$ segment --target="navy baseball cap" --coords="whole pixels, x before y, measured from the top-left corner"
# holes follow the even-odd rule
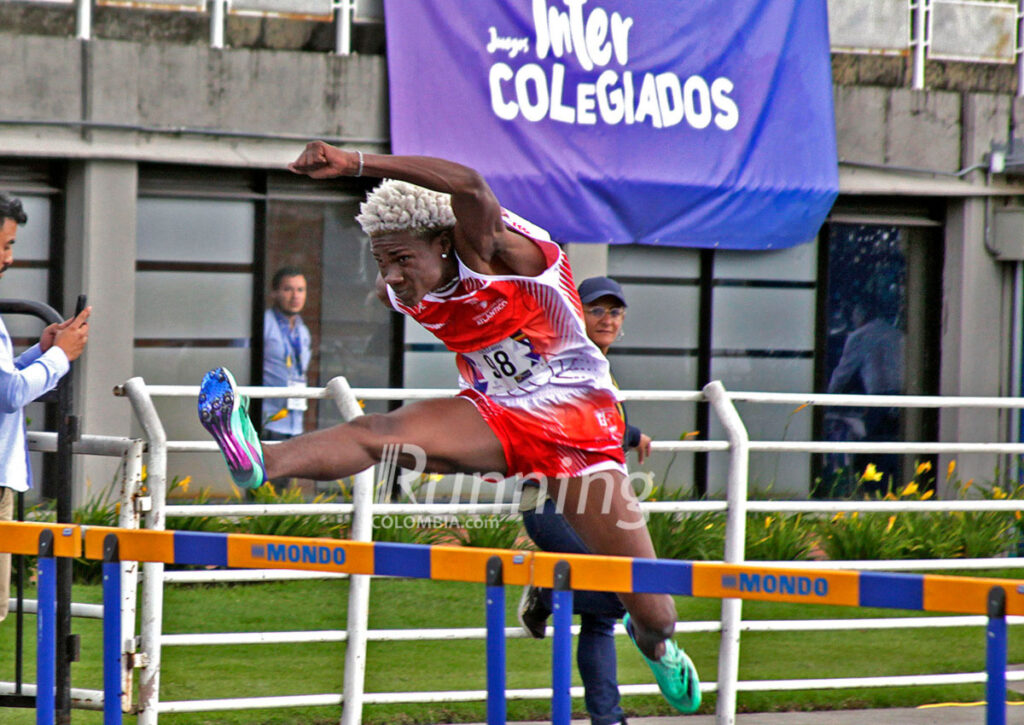
[[[588,304],[604,296],[611,296],[616,298],[622,303],[623,307],[627,306],[624,294],[620,285],[612,279],[607,277],[593,277],[585,280],[579,285],[578,290],[582,303]]]

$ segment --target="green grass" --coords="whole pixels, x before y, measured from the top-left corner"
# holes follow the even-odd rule
[[[984,669],[984,632],[982,627],[967,628],[787,633],[744,633],[741,648],[740,679],[874,676],[928,672],[980,671]],[[344,643],[164,648],[161,699],[175,700],[342,692]],[[346,628],[347,581],[334,580],[218,586],[168,587],[164,611],[164,631],[170,633]],[[485,653],[483,641],[369,643],[366,691],[485,689]],[[481,627],[484,622],[483,587],[475,584],[413,580],[379,580],[372,583],[370,628]],[[983,684],[945,687],[886,688],[738,694],[740,710],[760,711],[912,706],[931,702],[983,700]],[[324,725],[336,723],[340,708],[322,707],[160,715],[161,725]],[[483,702],[419,705],[365,706],[366,725],[393,723],[482,722],[486,719]],[[507,642],[509,688],[550,686],[550,641],[516,640]],[[848,618],[870,616],[914,616],[885,610],[745,602],[745,619]],[[100,621],[75,619],[74,631],[82,636],[82,660],[73,666],[73,686],[100,690]],[[708,681],[716,679],[718,634],[678,635]],[[621,683],[649,683],[651,675],[626,638],[617,638]],[[718,620],[718,600],[678,598],[681,620]],[[13,618],[0,625],[0,679],[13,680]],[[549,704],[542,701],[513,701],[508,704],[509,720],[550,719]],[[658,696],[624,698],[626,712],[635,716],[673,714]],[[1024,663],[1024,628],[1013,627],[1010,642],[1010,661]],[[34,681],[34,617],[27,616],[27,681]],[[3,713],[4,725],[29,725],[35,721],[32,711],[10,710]],[[99,586],[75,586],[75,602],[99,602]],[[102,714],[75,710],[74,723],[100,725]],[[514,626],[518,587],[508,589],[508,623]],[[715,698],[709,695],[701,711],[714,712]],[[582,700],[577,700],[573,711],[583,716]]]

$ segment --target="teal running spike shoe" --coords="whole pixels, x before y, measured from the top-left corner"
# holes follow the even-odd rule
[[[669,703],[682,713],[689,714],[696,712],[701,704],[701,694],[698,674],[693,662],[679,646],[670,638],[665,641],[665,652],[659,660],[655,661],[641,653],[655,677],[662,694]],[[624,626],[635,646],[636,640],[630,616],[626,614],[624,618]]]
[[[242,489],[257,489],[266,479],[261,443],[248,415],[248,398],[236,394],[236,385],[232,375],[226,368],[217,368],[206,373],[201,384],[198,400],[198,413],[200,422],[215,440],[223,454],[234,482]]]

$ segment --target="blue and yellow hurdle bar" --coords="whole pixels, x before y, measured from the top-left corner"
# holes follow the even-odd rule
[[[105,725],[120,724],[120,590],[119,561],[133,561],[240,568],[271,568],[486,583],[488,615],[488,723],[504,723],[504,584],[541,586],[555,589],[553,700],[554,723],[569,723],[569,673],[571,669],[571,619],[573,590],[669,594],[713,598],[726,598],[983,615],[989,616],[987,671],[987,725],[1005,725],[1006,615],[1024,615],[1024,580],[878,572],[809,569],[460,547],[180,531],[155,531],[33,523],[0,523],[0,551],[21,554],[40,554],[40,562],[59,556],[104,560],[104,651]],[[44,570],[40,566],[40,656],[50,656],[51,645],[44,630]],[[108,649],[106,633],[109,627],[111,641]]]

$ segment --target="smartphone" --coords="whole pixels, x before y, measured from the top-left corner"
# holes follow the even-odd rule
[[[84,294],[80,294],[77,299],[75,311],[75,318],[84,310],[87,305],[87,296]]]

